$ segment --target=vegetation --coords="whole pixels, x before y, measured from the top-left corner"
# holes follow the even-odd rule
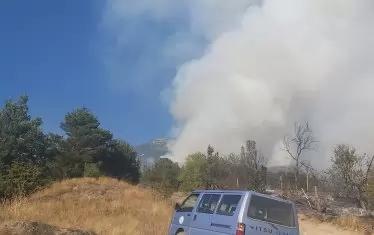
[[[294,162],[294,169],[272,173],[267,166],[267,158],[257,148],[255,140],[248,140],[241,148],[238,154],[222,155],[215,151],[213,146],[208,145],[206,153],[193,153],[187,156],[183,166],[164,158],[158,159],[152,164],[140,166],[139,158],[134,148],[125,141],[113,138],[111,131],[101,128],[98,118],[85,107],[78,108],[66,114],[60,125],[63,135],[42,132],[42,118],[32,118],[29,113],[28,102],[28,95],[22,95],[17,101],[7,100],[0,112],[0,198],[11,198],[17,195],[27,195],[54,181],[70,178],[107,176],[137,184],[140,180],[144,184],[169,194],[176,191],[189,191],[195,189],[208,189],[223,188],[248,189],[263,192],[269,187],[286,191],[297,190],[301,187],[307,191],[313,186],[332,191],[338,196],[347,198],[358,203],[359,207],[366,208],[372,206],[374,195],[374,182],[372,170],[373,157],[365,154],[358,154],[355,148],[348,145],[337,145],[331,160],[331,168],[325,172],[317,172],[304,158],[305,152],[314,149],[317,143],[311,128],[307,122],[301,125],[295,124],[294,135],[284,136],[284,149]]]
[[[294,167],[285,171],[272,172],[268,170],[266,157],[257,149],[255,140],[248,140],[242,148],[239,154],[220,155],[212,146],[208,146],[206,153],[196,153],[188,155],[182,168],[168,159],[159,159],[151,166],[147,166],[142,179],[144,183],[167,192],[180,191],[188,191],[196,189],[244,189],[265,192],[267,187],[279,190],[283,193],[296,193],[301,190],[308,191],[315,186],[322,191],[329,192],[338,197],[345,198],[357,203],[358,207],[365,209],[373,208],[374,194],[374,182],[373,163],[374,157],[366,154],[359,155],[354,148],[346,144],[337,145],[331,158],[331,167],[326,171],[319,171],[313,168],[309,162],[303,158],[306,151],[313,150],[318,142],[314,138],[311,128],[307,122],[303,125],[295,124],[294,136],[285,136],[283,149],[295,163]],[[318,205],[319,210],[324,211],[325,207]]]
[[[254,140],[247,140],[236,154],[223,155],[216,152],[213,146],[207,146],[206,153],[197,152],[186,156],[185,164],[181,165],[165,158],[158,159],[152,164],[140,166],[139,157],[133,147],[124,140],[115,139],[111,132],[101,127],[98,118],[85,107],[78,108],[66,114],[60,125],[64,135],[42,132],[42,118],[29,116],[28,96],[24,95],[17,100],[7,100],[0,111],[0,198],[4,203],[0,209],[0,222],[7,220],[36,220],[63,226],[93,229],[100,234],[160,234],[166,231],[171,213],[170,203],[150,191],[145,191],[139,187],[129,186],[140,183],[169,195],[175,192],[188,191],[196,189],[244,189],[265,192],[267,188],[278,189],[283,193],[301,189],[307,191],[313,186],[333,193],[337,197],[342,197],[356,203],[361,208],[368,209],[374,205],[374,177],[373,166],[374,156],[360,153],[353,147],[345,144],[336,145],[331,160],[331,168],[323,172],[314,169],[305,159],[305,152],[314,149],[317,142],[308,123],[301,125],[295,124],[294,135],[284,137],[284,149],[294,162],[293,168],[274,172],[267,167],[267,159],[258,148]]]
[[[332,160],[332,166],[329,172],[336,192],[339,192],[340,196],[352,199],[359,204],[360,207],[365,209],[371,205],[372,197],[370,190],[372,186],[373,182],[369,182],[371,174],[371,169],[374,159],[374,157],[370,157],[366,154],[360,155],[356,153],[356,149],[350,146],[346,145],[337,145],[334,150],[334,155],[331,160]]]
[[[228,156],[222,156],[217,152],[215,152],[212,146],[208,146],[206,154],[198,152],[187,156],[186,161],[181,168],[176,164],[167,159],[161,159],[156,161],[153,166],[148,166],[143,175],[143,182],[150,185],[168,187],[167,191],[171,192],[180,190],[183,191],[190,191],[196,189],[218,189],[216,188],[246,189],[255,190],[261,192],[265,192],[266,180],[266,159],[256,150],[256,141],[247,141],[246,146],[241,148],[241,155],[232,154]]]
[[[34,228],[43,223],[62,228],[80,229],[102,235],[163,235],[167,232],[173,210],[173,202],[181,202],[186,194],[175,193],[172,197],[172,201],[163,198],[153,191],[134,186],[119,180],[103,177],[97,179],[87,178],[68,179],[53,184],[48,187],[29,196],[15,199],[11,202],[0,205],[0,235],[19,234],[35,234]],[[327,234],[351,235],[362,233],[349,231],[344,231],[326,223],[325,219],[316,217],[310,222],[311,218],[300,215],[301,234],[305,233],[318,235]],[[358,231],[363,229],[364,225],[358,218],[352,217],[328,221],[342,227]],[[23,226],[13,227],[5,227],[13,221],[30,221],[31,229]],[[81,234],[64,232],[56,234]],[[56,233],[36,233],[40,234],[54,234]],[[40,223],[31,223],[31,221],[37,221]],[[3,220],[8,222],[2,224]]]
[[[40,234],[38,233],[2,233],[1,221],[37,221],[64,228],[69,228],[80,229],[88,231],[93,231],[97,234],[104,235],[166,235],[172,212],[172,207],[171,203],[148,190],[146,190],[118,180],[104,177],[96,178],[83,178],[69,179],[55,183],[44,189],[26,198],[18,198],[9,203],[0,206],[0,234]],[[60,233],[63,234],[78,234],[76,233]],[[45,234],[56,234],[54,233],[42,233]]]
[[[0,198],[9,198],[20,195],[27,195],[53,181],[69,178],[88,176],[92,177],[109,176],[135,183],[139,181],[140,175],[136,152],[129,144],[124,141],[114,139],[110,132],[100,127],[100,121],[85,107],[74,110],[66,115],[60,126],[66,136],[61,136],[51,133],[44,133],[41,128],[42,118],[32,118],[29,113],[28,102],[28,96],[23,95],[17,101],[7,100],[4,106],[0,111]]]
[[[283,140],[284,149],[288,154],[295,162],[295,175],[294,182],[297,190],[299,184],[299,179],[300,171],[303,166],[308,170],[308,167],[305,161],[302,160],[303,155],[305,152],[313,149],[316,142],[314,138],[313,133],[307,121],[305,125],[301,125],[295,124],[294,132],[294,136],[285,136]]]
[[[371,208],[374,196],[373,157],[366,154],[360,154],[353,147],[343,144],[336,146],[331,161],[331,168],[325,172],[320,172],[314,169],[305,159],[306,151],[313,150],[318,142],[314,137],[312,130],[307,122],[301,125],[295,124],[294,134],[284,137],[283,149],[295,163],[293,169],[275,173],[268,170],[267,159],[258,148],[254,140],[246,141],[237,154],[222,155],[215,151],[213,146],[208,145],[206,153],[193,153],[187,156],[183,166],[165,158],[157,159],[153,164],[140,166],[139,158],[134,148],[124,140],[115,139],[111,132],[101,127],[98,118],[85,107],[78,108],[66,114],[60,125],[63,136],[53,133],[44,133],[42,129],[42,119],[38,117],[34,118],[29,115],[28,95],[23,95],[17,100],[7,100],[0,112],[0,199],[8,199],[20,195],[28,195],[52,182],[70,178],[107,176],[137,184],[141,181],[144,184],[170,194],[176,191],[189,191],[195,189],[210,189],[223,188],[255,190],[261,192],[265,192],[267,187],[288,191],[301,189],[307,191],[314,186],[335,192],[336,196],[344,197],[353,201],[363,208]]]

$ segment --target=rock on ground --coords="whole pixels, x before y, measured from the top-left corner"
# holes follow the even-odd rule
[[[0,225],[0,235],[97,235],[93,232],[74,229],[61,228],[43,223],[38,222],[17,221],[19,222],[6,222]]]

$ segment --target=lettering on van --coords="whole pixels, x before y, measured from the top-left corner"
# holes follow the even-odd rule
[[[248,227],[253,230],[266,233],[278,235],[292,235],[287,232],[281,231],[280,231],[273,229],[259,226],[249,225]]]

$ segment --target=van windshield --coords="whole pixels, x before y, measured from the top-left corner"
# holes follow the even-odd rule
[[[291,203],[284,202],[269,198],[263,197],[256,195],[252,195],[251,197],[247,215],[250,218],[268,222],[289,227],[295,227],[295,221],[293,207]]]

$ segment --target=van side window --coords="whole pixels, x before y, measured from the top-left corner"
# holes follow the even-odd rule
[[[216,213],[220,215],[233,216],[236,210],[238,204],[241,198],[241,195],[224,195],[222,198],[222,199]]]
[[[202,213],[204,213],[213,214],[216,208],[218,203],[221,196],[222,195],[216,194],[204,194],[200,202],[198,207],[197,212]]]
[[[252,195],[250,201],[247,215],[250,218],[268,222],[289,227],[295,227],[295,217],[293,207],[294,206],[290,203],[269,198],[263,197],[256,195]]]
[[[176,212],[192,212],[196,202],[199,196],[199,194],[191,194],[182,204],[180,207],[180,209]]]

